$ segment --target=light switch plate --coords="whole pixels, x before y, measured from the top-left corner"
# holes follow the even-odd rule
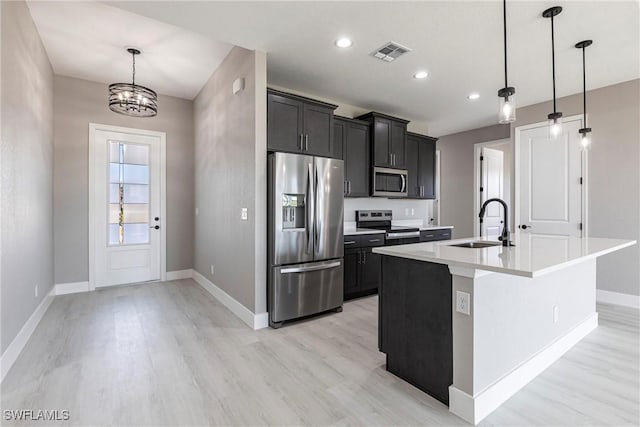
[[[248,209],[246,208],[242,208],[241,211],[241,220],[245,220],[245,222],[248,218]]]
[[[456,291],[456,311],[466,315],[470,315],[470,294],[465,292]]]

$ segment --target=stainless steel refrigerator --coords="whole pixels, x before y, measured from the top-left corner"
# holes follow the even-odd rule
[[[277,328],[285,321],[334,309],[340,312],[343,301],[343,204],[344,166],[342,160],[283,153],[271,153],[269,157],[268,179],[269,183],[268,206],[269,212],[268,243],[269,247],[268,298],[269,321],[271,326]]]

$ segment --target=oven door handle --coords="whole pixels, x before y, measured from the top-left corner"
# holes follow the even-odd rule
[[[397,232],[387,233],[386,237],[388,238],[386,239],[396,239],[403,238],[420,237],[420,232],[418,231],[414,231],[416,232]]]

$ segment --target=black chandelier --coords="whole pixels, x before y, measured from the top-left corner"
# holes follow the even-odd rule
[[[578,130],[581,135],[581,149],[588,149],[591,143],[589,135],[591,132],[591,128],[587,126],[586,99],[586,74],[585,53],[585,49],[592,44],[592,40],[583,40],[575,45],[575,48],[582,49],[583,80],[583,121],[584,127]]]
[[[498,91],[498,97],[500,98],[499,119],[499,123],[504,124],[514,122],[516,118],[515,87],[508,87],[507,72],[507,29],[506,6],[506,0],[503,0],[503,25],[504,47],[504,87]]]
[[[555,6],[544,11],[542,15],[543,17],[551,19],[551,31],[552,53],[552,70],[553,92],[553,113],[548,114],[550,135],[552,139],[556,139],[562,132],[562,112],[558,112],[556,106],[556,93],[555,70],[555,50],[554,27],[554,17],[562,12],[562,7],[558,6]]]
[[[114,83],[109,86],[109,109],[120,114],[136,117],[153,117],[157,115],[157,96],[156,92],[144,86],[135,84],[135,57],[142,53],[139,49],[131,47],[126,49],[132,56],[132,83]]]

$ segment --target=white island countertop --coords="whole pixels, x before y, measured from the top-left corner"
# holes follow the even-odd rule
[[[584,238],[523,233],[513,233],[512,238],[517,246],[510,247],[496,246],[484,248],[466,248],[451,246],[460,243],[475,241],[485,241],[490,239],[480,237],[372,248],[374,253],[436,263],[532,278],[590,259],[610,253],[635,244],[636,240],[629,240],[588,237]]]

